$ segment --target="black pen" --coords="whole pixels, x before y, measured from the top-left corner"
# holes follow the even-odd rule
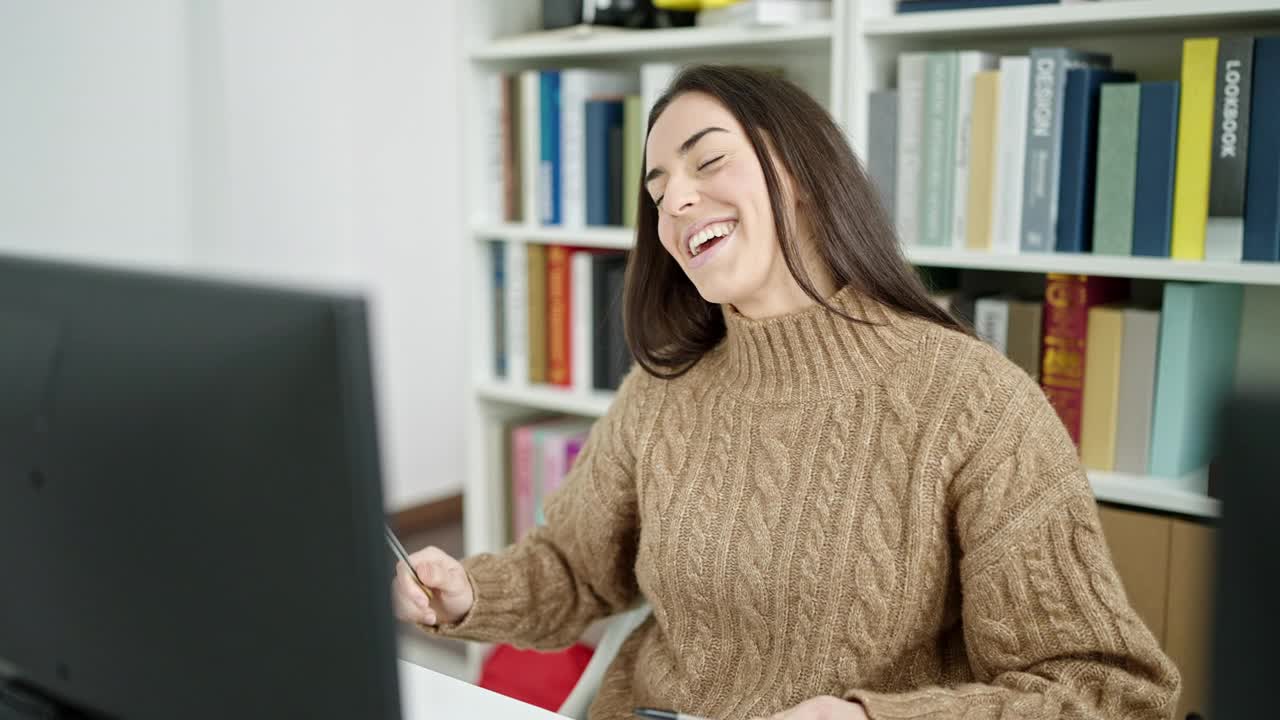
[[[701,717],[668,710],[649,708],[635,708],[632,713],[637,716],[651,720],[708,720]]]

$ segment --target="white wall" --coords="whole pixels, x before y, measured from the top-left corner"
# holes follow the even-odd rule
[[[464,346],[463,225],[459,209],[456,4],[403,0],[118,0],[108,4],[0,0],[0,168],[0,247],[139,264],[164,263],[226,275],[361,288],[370,296],[388,504],[394,509],[461,491],[463,472]]]

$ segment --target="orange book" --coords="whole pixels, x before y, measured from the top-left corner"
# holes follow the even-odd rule
[[[1123,279],[1061,274],[1047,274],[1044,312],[1041,386],[1078,448],[1080,443],[1084,387],[1086,380],[1086,346],[1089,312],[1092,307],[1122,299],[1126,294],[1127,282]]]
[[[571,249],[563,246],[549,246],[547,253],[547,315],[548,381],[553,385],[567,387],[572,386],[571,365],[572,349],[571,345],[572,291],[572,276],[570,266]]]

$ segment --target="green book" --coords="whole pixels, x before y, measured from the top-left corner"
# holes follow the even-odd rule
[[[1132,254],[1137,157],[1140,85],[1136,83],[1106,83],[1101,86],[1098,133],[1094,223],[1094,253],[1127,256]]]
[[[641,97],[637,95],[629,95],[624,98],[623,131],[623,167],[622,190],[623,226],[634,228],[638,211],[637,202],[643,168],[643,154],[645,138],[645,122]]]
[[[958,83],[958,52],[936,52],[928,54],[926,61],[922,144],[923,158],[919,204],[919,244],[923,246],[952,247],[951,233],[953,188],[955,173],[955,148]]]

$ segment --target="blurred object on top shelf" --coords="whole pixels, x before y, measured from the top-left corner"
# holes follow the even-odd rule
[[[716,2],[704,3],[697,17],[697,25],[705,27],[736,26],[781,26],[828,19],[832,18],[832,5],[830,0],[741,0],[732,3]]]
[[[693,26],[694,12],[651,0],[543,0],[543,29],[550,30],[580,25],[593,26],[605,26],[644,29]]]
[[[897,0],[897,13],[905,13],[971,9],[1039,5],[1055,5],[1078,4],[1088,2],[1094,2],[1096,0]]]

